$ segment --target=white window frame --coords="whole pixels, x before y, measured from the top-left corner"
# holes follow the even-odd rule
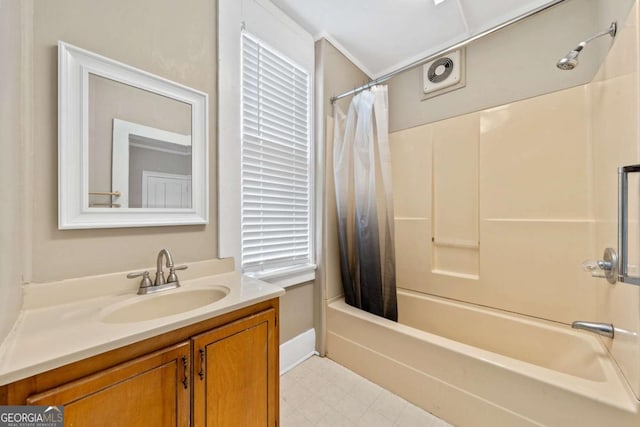
[[[313,164],[312,160],[313,156],[312,120],[311,86],[311,73],[295,63],[289,58],[256,36],[246,31],[241,31],[241,48],[244,52],[244,45],[247,40],[258,47],[258,51],[262,49],[268,52],[267,54],[289,64],[307,75],[306,89],[307,103],[306,107],[307,137],[306,143],[307,154],[306,163],[308,178],[306,191],[307,195],[307,228],[308,262],[280,267],[275,267],[258,270],[254,267],[243,267],[243,272],[253,277],[274,279],[287,277],[303,273],[307,275],[315,270],[315,265],[312,261],[314,243],[313,234]],[[245,137],[244,133],[245,125],[244,108],[241,107],[241,139],[242,151],[245,146]],[[241,226],[243,229],[245,222],[245,217],[241,211]],[[241,75],[245,72],[244,61],[241,61]],[[242,160],[241,176],[244,175],[245,164]],[[245,203],[245,196],[242,190],[241,195],[241,202]],[[245,95],[243,86],[241,83],[241,98]],[[241,263],[244,259],[241,252]],[[245,106],[243,101],[240,106]]]
[[[218,100],[218,254],[219,258],[234,257],[236,270],[241,271],[241,169],[241,83],[241,31],[245,29],[264,44],[304,69],[309,75],[309,135],[310,141],[309,194],[310,230],[309,239],[311,264],[251,273],[255,277],[285,287],[315,280],[317,235],[316,230],[315,171],[314,96],[314,42],[313,37],[271,3],[265,0],[219,0],[218,5]]]

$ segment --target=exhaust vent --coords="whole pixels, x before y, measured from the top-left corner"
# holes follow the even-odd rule
[[[464,49],[459,49],[427,63],[423,65],[423,91],[424,95],[423,99],[427,99],[465,86],[464,61]]]
[[[454,63],[452,59],[448,57],[444,57],[436,60],[430,65],[427,71],[427,78],[429,82],[433,84],[437,84],[442,82],[446,80],[452,73],[454,69]],[[451,78],[452,82],[456,81],[457,76]]]

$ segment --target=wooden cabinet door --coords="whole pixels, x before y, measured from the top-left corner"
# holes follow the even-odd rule
[[[193,338],[194,377],[193,418],[195,427],[275,427],[278,418],[279,404],[278,399],[279,381],[278,370],[279,348],[275,309],[270,309],[197,336]]]
[[[138,426],[142,427],[155,426],[188,426],[190,419],[190,342],[185,342],[116,366],[72,382],[29,397],[26,403],[30,405],[64,405],[65,426],[79,426],[83,427],[100,426]]]

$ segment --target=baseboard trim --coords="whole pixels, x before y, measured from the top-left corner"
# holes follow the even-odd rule
[[[312,356],[319,354],[315,350],[315,329],[312,328],[280,345],[280,375],[282,375]]]

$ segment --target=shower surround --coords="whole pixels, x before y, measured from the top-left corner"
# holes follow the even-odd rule
[[[612,285],[581,270],[583,260],[601,258],[604,248],[617,246],[617,166],[638,163],[638,11],[636,6],[620,29],[613,47],[597,76],[588,84],[391,133],[390,139],[393,171],[400,325],[374,320],[345,308],[328,284],[327,327],[327,356],[374,380],[453,423],[467,425],[564,425],[568,413],[581,425],[603,425],[597,422],[608,419],[610,425],[636,425],[640,420],[638,401],[640,394],[640,288],[622,283]],[[482,342],[465,342],[428,322],[426,314],[421,328],[407,318],[446,306],[452,299],[456,309],[443,311],[446,320],[467,319],[470,332],[508,347],[499,349]],[[542,366],[524,356],[531,352],[516,341],[526,329],[542,351],[561,345],[564,350]],[[574,319],[614,323],[617,335],[613,340],[569,329]],[[542,396],[555,396],[558,405],[544,406]],[[461,411],[459,406],[472,401],[479,403]],[[486,311],[478,317],[465,315],[476,310]],[[557,363],[577,370],[569,373]],[[435,396],[430,404],[421,396]],[[520,328],[524,318],[531,328]],[[517,403],[528,400],[534,407]],[[633,258],[638,259],[637,241]],[[539,331],[555,330],[551,335]]]

